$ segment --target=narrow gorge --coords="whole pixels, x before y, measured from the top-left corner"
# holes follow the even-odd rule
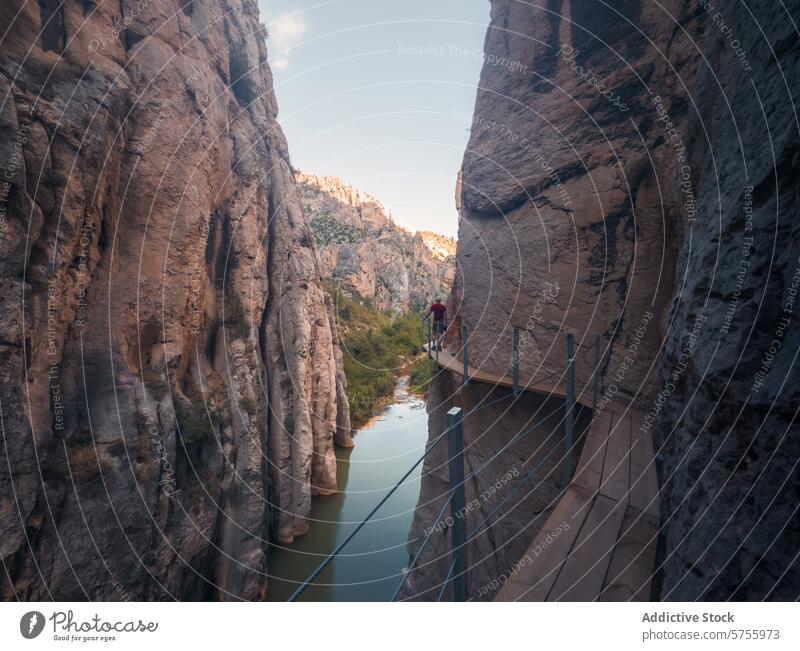
[[[334,178],[309,175],[293,169],[281,127],[258,6],[253,0],[63,5],[52,7],[14,0],[0,8],[0,24],[15,28],[3,41],[0,68],[4,100],[0,114],[0,160],[4,161],[2,267],[3,464],[0,470],[0,556],[7,571],[0,580],[3,599],[263,600],[269,587],[269,546],[286,546],[309,531],[312,501],[338,492],[335,447],[352,448],[346,365],[337,325],[341,317],[328,289],[367,303],[368,318],[383,324],[384,314],[403,315],[449,293],[454,273],[454,241],[432,233],[413,233],[398,226],[376,199]]]
[[[4,0],[0,6],[0,493],[0,597],[4,601],[278,601],[333,601],[792,601],[800,596],[800,426],[800,299],[800,117],[799,3],[720,0],[482,0],[466,3],[251,0]]]

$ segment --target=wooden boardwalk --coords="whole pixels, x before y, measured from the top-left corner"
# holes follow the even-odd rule
[[[573,480],[527,551],[528,562],[511,577],[497,595],[495,601],[645,601],[650,599],[650,586],[660,522],[657,478],[651,436],[640,432],[641,414],[629,411],[621,414],[605,411],[596,416],[589,430]]]
[[[496,596],[496,601],[645,601],[649,599],[660,520],[658,483],[651,435],[639,432],[643,419],[639,412],[628,410],[620,412],[605,410],[596,414],[587,434],[575,473],[569,486],[526,552],[525,559]],[[502,376],[468,367],[469,380],[510,387],[514,385],[511,375]],[[522,390],[566,398],[564,386],[520,381]],[[439,353],[439,366],[463,377],[463,362],[442,349]],[[576,402],[591,407],[591,396],[577,394]]]
[[[538,382],[534,379],[527,380],[520,378],[519,388],[524,391],[548,395],[562,399],[566,399],[566,390],[564,385],[547,382]],[[513,378],[511,374],[500,375],[468,366],[468,376],[470,380],[499,386],[513,387]],[[458,375],[463,378],[463,361],[457,358],[449,352],[443,349],[439,353],[439,366]],[[592,408],[591,396],[579,392],[576,396],[576,403]],[[427,351],[427,346],[422,347]],[[431,354],[435,359],[435,353]]]

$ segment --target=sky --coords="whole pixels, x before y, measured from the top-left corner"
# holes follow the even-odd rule
[[[280,112],[278,118],[288,140],[293,165],[307,173],[336,176],[377,197],[400,225],[413,230],[430,230],[455,237],[458,229],[454,202],[455,181],[468,138],[483,53],[483,42],[490,11],[489,0],[259,0],[262,20],[269,30],[268,50]]]

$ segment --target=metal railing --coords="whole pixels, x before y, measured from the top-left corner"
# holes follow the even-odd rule
[[[457,578],[454,582],[454,601],[465,601],[467,597],[467,563],[465,539],[466,535],[464,519],[460,515],[466,506],[464,470],[463,431],[461,408],[453,407],[447,412],[448,438],[449,479],[451,490],[450,508],[453,521],[452,530],[452,553],[453,557],[452,566],[458,574]]]
[[[450,495],[433,523],[428,529],[428,533],[414,556],[394,594],[392,600],[396,600],[418,562],[432,535],[449,504],[453,523],[451,530],[452,561],[436,600],[441,600],[451,580],[453,581],[453,597],[455,601],[465,600],[468,593],[467,586],[466,557],[467,537],[471,538],[485,526],[503,505],[541,466],[560,447],[556,445],[494,509],[467,535],[464,531],[464,523],[459,514],[465,499],[463,473],[463,449],[450,450]],[[536,380],[539,384],[558,375],[566,375],[562,478],[562,490],[566,490],[573,474],[572,450],[574,446],[574,426],[577,419],[575,413],[575,344],[573,334],[567,332],[566,341],[567,364],[565,371],[557,372]],[[520,384],[520,329],[515,327],[513,331],[512,350],[512,396],[518,396],[524,391]],[[595,337],[594,348],[595,356],[592,376],[592,413],[596,415],[601,365],[599,334]],[[448,429],[455,445],[463,441],[462,425],[463,421],[458,407],[448,411]],[[469,380],[468,332],[465,324],[462,328],[463,378],[466,385]],[[526,434],[542,424],[538,423],[521,434]],[[519,435],[512,438],[512,443],[519,439]],[[454,466],[454,457],[461,461]],[[532,385],[532,381],[526,385],[525,390]],[[468,478],[474,476],[475,470]]]
[[[465,483],[485,468],[516,442],[545,423],[559,408],[554,410],[528,428],[518,433],[489,459],[465,476],[464,469],[463,424],[465,418],[508,397],[517,397],[532,386],[532,381],[521,388],[519,378],[520,354],[520,334],[518,328],[514,328],[512,356],[512,393],[474,408],[464,415],[460,407],[453,407],[447,413],[447,427],[427,448],[419,458],[346,538],[342,541],[292,594],[288,601],[295,601],[339,554],[446,436],[448,441],[448,464],[449,486],[448,497],[405,571],[392,597],[392,602],[398,598],[412,572],[416,570],[422,554],[448,507],[451,513],[451,563],[436,600],[441,600],[448,586],[452,583],[454,601],[465,601],[468,596],[468,572],[467,545],[490,521],[499,510],[560,446],[563,454],[562,479],[562,490],[566,490],[573,473],[572,453],[576,417],[574,336],[567,333],[567,369],[536,380],[542,382],[557,375],[566,376],[566,397],[564,409],[564,434],[562,446],[557,443],[506,497],[468,534],[464,514],[466,500]],[[600,352],[600,336],[595,337],[595,361],[592,376],[593,391],[592,408],[596,415],[601,361]],[[424,338],[427,324],[427,355],[432,359],[434,347],[437,366],[440,345],[432,346],[431,319],[422,316],[420,333],[421,341],[420,348],[425,352]],[[468,330],[466,325],[461,325],[463,355],[463,385],[469,384]],[[439,344],[444,333],[439,333]]]

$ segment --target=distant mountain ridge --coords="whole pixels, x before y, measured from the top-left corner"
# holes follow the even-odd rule
[[[413,233],[398,225],[384,206],[373,196],[335,177],[313,175],[296,170],[295,175],[305,214],[315,235],[321,276],[335,283],[339,289],[369,300],[379,310],[391,309],[399,314],[428,305],[434,296],[445,297],[449,294],[455,272],[455,240],[429,231]]]
[[[455,256],[456,248],[456,240],[452,238],[430,231],[418,231],[417,234],[422,237],[424,242],[435,256],[442,260]]]

